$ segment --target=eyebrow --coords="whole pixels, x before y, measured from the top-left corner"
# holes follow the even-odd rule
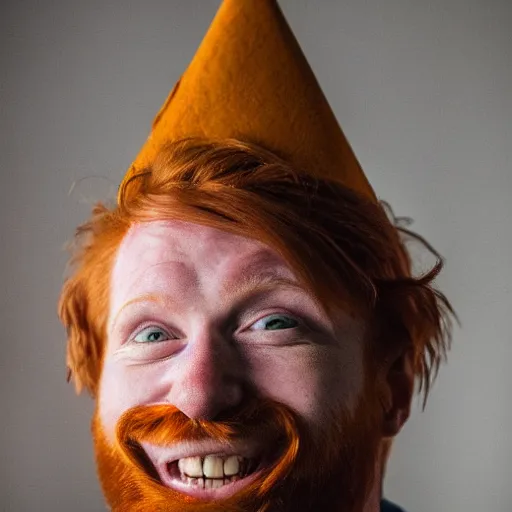
[[[271,291],[277,288],[293,288],[299,291],[305,292],[304,288],[295,280],[288,277],[284,277],[281,273],[271,270],[257,273],[245,273],[241,275],[235,280],[225,283],[222,288],[223,296],[228,297],[232,301],[238,302],[251,295],[267,291]]]
[[[280,286],[289,288],[292,287],[305,292],[304,287],[293,277],[285,277],[285,272],[290,274],[290,270],[275,253],[265,248],[262,248],[248,257],[243,268],[229,275],[226,280],[222,285],[222,292],[224,296],[237,297],[242,297],[254,291],[263,291],[266,289]]]
[[[160,304],[167,303],[173,299],[168,296],[164,297],[157,294],[145,294],[133,298],[124,303],[122,307],[118,310],[116,314],[112,320],[108,325],[108,331],[112,330],[116,324],[121,313],[128,307],[132,305],[137,303],[150,302],[154,302]]]

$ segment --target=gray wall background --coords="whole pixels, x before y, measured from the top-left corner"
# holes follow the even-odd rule
[[[464,325],[456,331],[448,366],[443,367],[424,414],[416,400],[413,415],[395,444],[385,485],[387,495],[413,512],[512,511],[512,397],[512,345],[510,323],[512,308],[512,206],[512,149],[512,4],[506,0],[343,0],[281,0],[282,7],[369,178],[380,197],[391,202],[397,214],[413,216],[416,228],[447,258],[446,270],[438,282],[454,304]],[[112,193],[149,132],[150,123],[167,94],[192,57],[220,2],[216,0],[132,1],[3,1],[0,6],[0,63],[1,275],[0,316],[2,331],[0,354],[1,440],[0,511],[92,511],[104,509],[94,470],[89,424],[93,403],[87,396],[76,397],[65,381],[65,336],[54,312],[67,258],[62,246],[90,211],[86,199],[104,199]],[[95,174],[108,179],[88,179],[68,195],[72,181]]]

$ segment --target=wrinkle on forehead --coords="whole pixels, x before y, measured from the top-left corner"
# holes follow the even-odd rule
[[[249,274],[277,270],[281,274],[293,279],[293,274],[282,259],[268,247],[258,241],[206,226],[180,221],[153,221],[132,226],[120,245],[114,264],[111,280],[111,303],[113,311],[120,306],[119,302],[129,299],[134,288],[148,287],[147,292],[157,292],[159,288],[166,288],[171,278],[174,287],[185,292],[193,287],[207,292],[229,282],[241,280]],[[162,282],[158,283],[158,273],[162,275]]]
[[[272,284],[272,276],[275,275],[276,286],[287,281],[300,288],[323,310],[317,298],[312,296],[310,292],[302,288],[293,271],[275,251],[259,241],[207,226],[172,219],[171,221],[154,221],[132,225],[121,244],[115,261],[111,279],[111,314],[115,312],[124,302],[133,298],[133,293],[166,293],[170,287],[176,295],[184,295],[194,289],[215,300],[223,296],[232,296],[256,284],[258,280]],[[340,317],[345,317],[350,311],[339,311]]]
[[[118,256],[123,255],[136,249],[140,256],[151,259],[152,253],[150,249],[163,249],[165,240],[171,238],[173,244],[168,246],[168,250],[174,260],[179,262],[182,258],[187,261],[194,261],[205,255],[210,263],[216,255],[222,255],[236,250],[239,254],[265,248],[275,259],[279,257],[269,248],[255,240],[207,226],[178,220],[170,221],[153,221],[145,223],[135,224],[131,226],[120,245]],[[136,240],[143,235],[145,242],[145,246],[137,247]],[[217,254],[212,254],[210,250],[213,244],[217,250]]]

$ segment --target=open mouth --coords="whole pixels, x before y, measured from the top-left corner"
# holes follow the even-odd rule
[[[167,463],[166,470],[163,480],[170,487],[196,497],[217,497],[230,495],[244,487],[254,480],[256,474],[261,470],[259,461],[255,459],[247,459],[238,455],[227,455],[218,454],[212,455],[189,457]]]
[[[163,485],[189,496],[207,500],[228,498],[256,480],[270,464],[270,460],[266,457],[253,452],[238,453],[230,450],[224,451],[217,450],[208,452],[204,449],[195,454],[188,449],[179,459],[177,454],[173,456],[160,447],[143,443],[146,453],[152,461]]]

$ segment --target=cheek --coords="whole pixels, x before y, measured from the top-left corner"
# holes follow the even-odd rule
[[[108,439],[112,442],[114,438],[116,425],[121,415],[134,406],[153,404],[165,401],[165,375],[169,372],[164,369],[157,369],[150,366],[128,366],[120,362],[106,360],[103,369],[98,398],[98,407],[99,417]]]
[[[252,380],[260,392],[286,404],[292,408],[311,424],[321,426],[330,413],[341,405],[349,411],[353,411],[363,390],[364,378],[362,360],[355,355],[351,357],[331,347],[310,347],[306,345],[294,348],[294,353],[277,354],[271,351],[265,352],[261,351],[251,354]]]

